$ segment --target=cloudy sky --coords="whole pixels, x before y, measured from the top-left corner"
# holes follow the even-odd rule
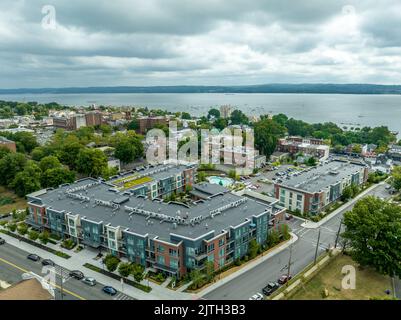
[[[182,84],[221,85],[274,83],[301,83],[310,82],[399,84],[401,77],[401,0],[366,0],[362,1],[316,0],[299,1],[291,0],[224,0],[81,0],[0,0],[0,88],[124,85],[178,85]],[[55,21],[51,9],[45,5],[55,8]]]

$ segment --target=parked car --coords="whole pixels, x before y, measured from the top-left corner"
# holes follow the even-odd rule
[[[84,276],[83,272],[82,272],[78,270],[73,270],[69,272],[69,276],[74,278],[78,280],[80,280],[84,278]]]
[[[88,277],[84,277],[82,280],[82,282],[86,284],[91,286],[95,286],[97,282],[96,281],[94,278]]]
[[[45,266],[55,266],[55,263],[50,259],[45,259],[43,260],[42,261],[42,265]]]
[[[107,294],[114,296],[116,293],[117,295],[117,290],[114,288],[110,286],[104,286],[102,289],[102,291],[106,293]]]
[[[4,239],[0,237],[0,245],[1,245],[6,243],[5,239]]]
[[[267,285],[267,286],[262,289],[262,292],[267,296],[269,296],[275,291],[279,288],[279,284],[277,283],[272,282],[268,284]]]
[[[263,300],[264,298],[262,294],[260,293],[256,293],[256,294],[249,298],[249,300]]]
[[[285,217],[286,220],[290,220],[293,219],[293,215],[291,214],[286,214]]]
[[[283,275],[278,279],[278,283],[282,285],[286,283],[290,280],[291,280],[292,276],[290,275]]]
[[[40,260],[40,257],[38,255],[34,254],[30,254],[26,257],[29,259],[36,262]]]

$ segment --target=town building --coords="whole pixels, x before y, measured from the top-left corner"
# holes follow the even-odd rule
[[[249,241],[254,239],[260,244],[264,243],[268,235],[270,220],[275,218],[277,212],[284,209],[243,196],[236,195],[223,188],[205,183],[198,185],[193,185],[194,168],[189,166],[158,166],[145,168],[105,181],[89,178],[79,180],[72,184],[65,184],[56,189],[41,190],[28,195],[29,214],[26,222],[37,229],[46,229],[65,238],[71,238],[81,244],[109,252],[118,256],[123,256],[150,269],[180,278],[190,271],[203,269],[207,262],[211,262],[216,270],[228,265],[248,254]],[[191,184],[198,198],[186,204],[171,201],[167,203],[160,198],[176,189],[178,193]]]
[[[325,141],[321,139],[311,138],[305,138],[294,136],[284,138],[278,140],[276,151],[287,153],[291,155],[303,154],[305,156],[309,156],[317,158],[321,160],[326,160],[329,155],[330,147],[323,142]]]
[[[6,138],[2,136],[0,136],[0,146],[4,147],[8,149],[13,152],[16,152],[16,143],[13,141]]]
[[[88,126],[94,126],[101,125],[103,122],[103,116],[101,112],[95,111],[91,111],[93,112],[88,112],[85,114],[86,124]]]
[[[168,123],[166,117],[162,116],[155,116],[153,117],[142,117],[138,118],[139,127],[138,132],[141,134],[146,134],[146,132],[150,129],[154,128],[155,125],[167,125]]]
[[[345,187],[354,184],[359,186],[365,183],[368,177],[368,169],[366,165],[359,163],[344,161],[334,160],[321,163],[318,166],[307,169],[299,173],[295,173],[280,183],[275,183],[275,197],[279,200],[279,204],[294,212],[299,211],[300,213],[319,214],[326,206],[340,198]]]
[[[393,145],[390,146],[388,151],[387,153],[388,157],[395,161],[401,161],[401,146],[393,144]]]

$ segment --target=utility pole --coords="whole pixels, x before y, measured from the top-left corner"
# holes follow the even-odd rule
[[[288,282],[289,275],[290,277],[290,272],[292,255],[292,249],[293,243],[291,243],[290,248],[290,252],[288,266],[287,278],[287,282],[286,283],[288,287],[289,280]]]
[[[320,240],[321,229],[319,226],[319,230],[317,243],[316,247],[314,260],[314,264],[316,264],[317,257],[318,251]]]
[[[335,243],[334,248],[336,248],[338,243],[339,237],[341,230],[342,223],[343,219],[341,219],[340,222],[339,228],[337,233]]]

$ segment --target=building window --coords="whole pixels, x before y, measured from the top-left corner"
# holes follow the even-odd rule
[[[158,244],[157,250],[158,248],[158,252],[162,253],[166,250],[165,249],[163,246],[159,245]]]
[[[157,259],[158,264],[163,265],[165,265],[165,260],[164,256],[158,256]]]
[[[172,256],[178,256],[177,251],[178,250],[173,249],[169,249],[169,255]]]
[[[219,239],[219,247],[223,246],[225,241],[223,240],[225,239]]]
[[[208,246],[208,252],[210,252],[214,250],[214,243],[213,243],[209,245]]]

